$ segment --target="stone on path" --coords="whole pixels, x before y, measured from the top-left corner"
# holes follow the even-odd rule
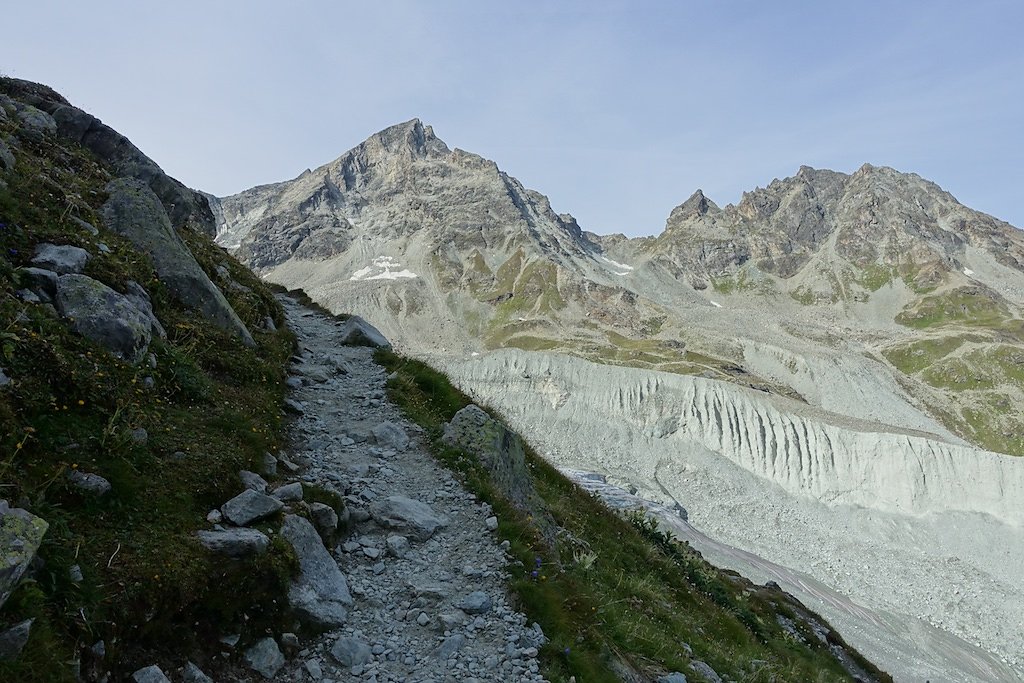
[[[367,346],[377,348],[391,348],[391,344],[375,327],[359,316],[353,316],[344,322],[338,332],[338,344],[345,346]]]
[[[171,683],[170,681],[159,667],[155,665],[152,665],[138,670],[132,674],[132,681],[135,683]]]
[[[466,639],[464,635],[460,633],[446,637],[437,650],[437,655],[439,659],[446,660],[450,658],[465,645]]]
[[[222,505],[221,510],[225,517],[231,522],[239,526],[246,526],[275,514],[283,508],[283,503],[277,499],[251,489],[247,489]]]
[[[331,654],[337,662],[346,667],[353,667],[367,664],[373,660],[372,650],[368,644],[354,637],[348,636],[343,636],[335,642],[331,649]]]
[[[403,451],[408,447],[410,440],[404,429],[389,421],[380,424],[371,429],[371,434],[376,444],[385,448],[389,447],[399,451]]]
[[[457,606],[460,609],[468,614],[481,614],[490,610],[492,606],[491,600],[487,594],[481,591],[474,591],[465,597]]]
[[[386,545],[388,553],[394,557],[401,559],[404,558],[409,551],[410,547],[409,541],[406,537],[398,535],[389,535],[386,540]]]
[[[192,662],[188,661],[182,672],[182,677],[183,683],[213,683],[213,680],[208,676],[196,665]]]
[[[268,537],[258,530],[245,528],[233,528],[221,530],[202,530],[197,533],[201,544],[210,551],[237,558],[265,552],[269,546],[270,541]]]
[[[242,470],[239,475],[243,485],[246,489],[251,489],[264,494],[269,486],[266,480],[258,474],[246,470]]]
[[[425,503],[402,496],[389,496],[373,502],[369,507],[369,512],[372,518],[384,527],[395,529],[405,532],[414,539],[422,542],[428,540],[436,530],[447,525],[448,521],[445,517],[436,513]]]
[[[286,515],[280,534],[292,545],[299,560],[300,568],[299,576],[294,580],[289,590],[289,601],[292,607],[303,619],[316,625],[329,627],[344,624],[347,618],[347,607],[353,604],[346,578],[326,548],[317,532],[309,521],[297,515]]]
[[[295,502],[303,500],[303,490],[301,482],[293,482],[281,486],[275,489],[271,495],[275,498],[284,502]]]
[[[273,679],[285,663],[285,659],[274,639],[270,637],[263,637],[244,653],[244,660],[248,666],[268,680]]]
[[[337,531],[339,523],[339,518],[334,508],[329,505],[318,502],[313,502],[310,507],[310,514],[312,521],[322,538],[330,538]]]

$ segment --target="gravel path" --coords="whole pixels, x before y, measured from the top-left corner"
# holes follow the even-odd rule
[[[544,635],[510,606],[505,568],[509,558],[486,522],[493,512],[466,490],[428,454],[418,427],[407,422],[385,395],[385,371],[372,361],[372,348],[338,346],[338,323],[284,299],[290,324],[299,336],[301,351],[291,378],[293,408],[302,411],[292,428],[292,459],[305,465],[295,478],[342,492],[351,515],[351,534],[331,550],[354,598],[345,626],[299,644],[297,652],[272,676],[275,681],[541,681],[536,656]],[[404,496],[425,504],[446,523],[423,541],[415,538],[427,534],[384,528],[368,512],[390,496]],[[264,680],[252,672],[244,672],[248,680]]]

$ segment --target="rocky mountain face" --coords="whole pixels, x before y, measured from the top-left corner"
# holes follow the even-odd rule
[[[1018,538],[1013,502],[1024,462],[999,455],[1024,453],[1024,233],[1003,222],[964,206],[936,185],[915,175],[866,165],[851,174],[802,167],[796,175],[745,194],[739,204],[720,207],[699,191],[671,212],[661,235],[641,239],[591,234],[489,161],[443,144],[429,127],[413,121],[382,131],[333,162],[288,181],[214,200],[218,240],[271,280],[302,289],[333,310],[357,313],[377,325],[397,347],[445,368],[466,391],[502,406],[516,427],[547,446],[554,462],[603,473],[656,499],[703,499],[703,521],[722,540],[799,570],[832,587],[844,582],[831,568],[837,552],[855,565],[927,578],[947,562],[965,569],[949,581],[969,584],[980,614],[1021,599],[994,554],[937,532],[921,519],[936,517],[961,530],[966,519],[979,520],[981,537]],[[958,680],[1018,680],[1004,634],[966,607],[955,620],[900,585],[880,591],[846,586],[865,606],[908,620],[885,631],[886,664],[913,676]],[[729,510],[815,531],[816,542],[785,552],[742,532]],[[583,420],[606,409],[588,403],[597,389],[577,377],[603,376],[593,363],[633,367],[639,374],[601,400],[615,419]],[[862,526],[885,550],[844,542],[842,509],[867,510]],[[936,670],[924,661],[950,636],[966,648]],[[944,550],[922,565],[907,548],[938,537]],[[899,462],[930,461],[892,478],[881,462],[895,449]],[[685,385],[719,398],[691,411]],[[567,354],[591,363],[532,362],[539,351],[545,358]],[[739,408],[763,395],[779,412]],[[664,382],[659,372],[694,376],[695,385]],[[943,498],[959,485],[957,510],[945,510]],[[779,501],[762,499],[764,485],[785,491]],[[580,446],[576,425],[586,422],[589,439]],[[908,645],[905,633],[933,633],[937,633]],[[964,662],[994,661],[984,672]],[[576,402],[590,407],[557,417]]]

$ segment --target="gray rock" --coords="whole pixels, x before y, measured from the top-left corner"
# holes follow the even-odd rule
[[[437,529],[446,526],[448,521],[445,517],[436,513],[427,504],[402,496],[390,496],[374,501],[369,507],[369,514],[377,522],[385,527],[399,530],[421,542],[429,539]]]
[[[302,403],[290,398],[286,398],[283,403],[285,411],[298,415],[303,415],[305,412],[305,408]]]
[[[388,447],[393,448],[398,451],[404,451],[409,444],[410,440],[404,429],[390,421],[379,424],[371,429],[371,434],[375,443],[383,447]]]
[[[481,591],[474,591],[465,597],[457,606],[461,610],[468,614],[481,614],[491,610],[492,602],[488,595]]]
[[[499,525],[497,516],[491,516],[487,518],[486,517],[485,522],[486,528],[491,531],[497,530]]]
[[[284,502],[295,502],[303,500],[303,490],[301,482],[293,482],[279,487],[272,492],[272,496]]]
[[[56,245],[47,243],[37,245],[34,256],[31,260],[34,266],[40,269],[51,271],[58,275],[71,274],[78,274],[82,272],[91,256],[85,249],[68,245]]]
[[[135,683],[172,683],[157,665],[152,665],[135,671],[132,675],[132,681]]]
[[[244,653],[243,661],[252,669],[268,680],[273,679],[285,663],[285,659],[274,639],[270,637],[264,637],[258,641]]]
[[[192,662],[188,660],[182,672],[182,679],[183,683],[213,683],[213,680],[208,676],[196,665]]]
[[[152,335],[150,319],[133,304],[129,299],[103,284],[84,275],[69,274],[58,277],[56,306],[61,315],[70,320],[76,332],[106,348],[118,356],[134,363],[145,356]]]
[[[303,382],[301,378],[297,376],[289,376],[285,381],[285,383],[288,388],[293,390],[301,388],[303,386]]]
[[[687,683],[687,679],[685,675],[679,672],[673,672],[659,678],[657,683]]]
[[[112,487],[111,483],[102,476],[92,473],[87,473],[73,468],[68,474],[69,483],[75,488],[83,492],[100,496],[105,495],[111,491]]]
[[[371,647],[366,643],[354,637],[348,636],[343,636],[336,641],[331,649],[331,655],[341,665],[347,667],[353,667],[367,664],[373,661],[373,657]]]
[[[0,370],[0,387],[4,387],[10,384],[11,380],[5,373],[1,367]]]
[[[205,317],[219,326],[235,334],[248,346],[255,346],[253,338],[221,292],[207,276],[172,226],[169,216],[156,193],[145,182],[136,179],[120,178],[110,182],[106,188],[109,198],[102,208],[103,219],[109,229],[125,237],[141,250],[150,255],[158,275],[174,297],[185,305],[202,313]]]
[[[391,348],[391,344],[375,327],[359,316],[353,316],[344,322],[338,332],[339,344],[347,346],[367,346],[377,348]]]
[[[267,481],[262,477],[260,475],[250,471],[243,470],[238,473],[244,487],[248,489],[254,490],[260,493],[265,493],[269,485]]]
[[[315,625],[328,627],[344,624],[347,618],[347,607],[353,604],[346,579],[310,522],[304,518],[296,515],[286,515],[280,534],[293,547],[300,564],[300,572],[289,588],[289,602],[302,619]]]
[[[277,475],[277,460],[271,453],[265,453],[262,457],[261,465],[262,473],[266,476],[273,477]]]
[[[201,530],[196,532],[201,544],[210,551],[236,558],[244,557],[265,552],[269,546],[270,540],[267,536],[258,530],[245,528],[230,528],[221,530]]]
[[[57,125],[53,117],[48,113],[30,105],[20,104],[18,106],[17,117],[21,125],[21,132],[31,137],[37,137],[47,134],[55,134],[57,131]]]
[[[84,576],[81,569],[80,565],[76,564],[71,566],[68,571],[68,576],[71,581],[76,584],[84,582]]]
[[[325,539],[329,539],[334,535],[338,528],[339,520],[338,516],[334,508],[324,503],[315,502],[310,505],[310,516],[319,534]]]
[[[140,427],[132,430],[129,435],[132,443],[142,445],[148,443],[148,433],[146,429]]]
[[[389,535],[386,540],[386,547],[389,554],[400,559],[405,557],[409,551],[410,547],[409,541],[406,537],[398,535]]]
[[[19,623],[12,627],[0,633],[0,661],[17,659],[29,639],[31,627],[34,619],[29,619]]]
[[[159,320],[153,311],[151,300],[147,291],[135,281],[129,280],[126,284],[126,291],[125,295],[136,307],[141,312],[149,319],[151,327],[151,333],[161,338],[166,338],[166,332]],[[147,359],[153,354],[149,354]]]
[[[460,633],[449,636],[444,639],[436,651],[437,658],[441,660],[446,660],[450,658],[456,653],[465,645],[466,639],[464,635]]]
[[[304,667],[314,681],[318,681],[323,678],[323,670],[320,662],[314,659],[309,659],[304,663]]]
[[[248,488],[247,490],[223,504],[221,510],[227,520],[239,526],[246,526],[275,514],[283,508],[283,502],[274,498]]]
[[[478,406],[472,404],[458,411],[445,427],[443,440],[446,444],[476,456],[491,473],[492,480],[501,492],[518,507],[532,515],[546,534],[553,535],[555,526],[542,501],[535,491],[525,461],[525,452],[521,438],[500,422],[492,418]]]
[[[31,267],[19,269],[18,274],[19,279],[22,284],[35,293],[44,301],[52,301],[56,295],[58,280],[58,274],[54,271],[42,268]]]
[[[690,661],[689,667],[695,672],[699,674],[709,683],[722,683],[721,677],[713,670],[711,666],[704,662],[699,660]]]
[[[0,171],[10,171],[14,169],[16,162],[16,160],[9,146],[0,138]]]
[[[223,515],[219,509],[214,509],[209,512],[206,517],[207,521],[213,524],[220,524],[223,520]]]

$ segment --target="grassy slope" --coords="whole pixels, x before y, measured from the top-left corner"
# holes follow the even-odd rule
[[[205,526],[205,513],[238,492],[237,471],[253,465],[280,442],[284,368],[295,342],[289,331],[263,332],[259,324],[269,315],[281,326],[284,314],[268,291],[249,271],[226,256],[206,235],[182,234],[208,274],[217,282],[216,265],[227,266],[234,280],[248,289],[224,287],[225,293],[258,342],[254,350],[174,302],[156,277],[149,259],[119,237],[104,230],[94,237],[70,220],[73,215],[101,227],[98,212],[109,175],[103,164],[82,148],[49,138],[22,142],[15,171],[3,177],[9,187],[0,193],[0,365],[14,381],[0,393],[0,496],[46,519],[51,525],[40,551],[43,568],[22,584],[0,612],[0,629],[28,617],[36,618],[27,648],[18,663],[0,663],[0,681],[73,681],[71,664],[84,648],[103,638],[116,677],[194,645],[207,647],[246,614],[253,628],[278,614],[278,598],[291,568],[290,554],[279,546],[259,560],[236,563],[206,556],[194,539],[194,531]],[[28,264],[37,242],[81,245],[94,255],[85,273],[121,291],[129,278],[144,285],[169,336],[150,345],[158,367],[131,366],[74,333],[51,307],[19,301],[17,268]],[[65,484],[69,469],[99,473],[113,483],[113,492],[101,500],[78,494]],[[78,564],[85,578],[79,585],[69,580],[69,568]],[[146,443],[136,443],[129,435],[139,427],[148,431]],[[143,388],[146,375],[155,378],[152,390]],[[88,656],[82,659],[83,673],[89,673]],[[101,254],[100,242],[110,247],[110,254]]]
[[[673,669],[685,672],[690,680],[702,680],[686,666],[691,659],[706,661],[722,675],[737,681],[850,681],[828,652],[808,631],[799,640],[780,627],[775,615],[791,618],[803,608],[779,591],[761,588],[706,563],[695,551],[660,534],[644,519],[624,520],[563,477],[552,466],[528,449],[528,463],[535,487],[564,533],[559,534],[558,549],[545,546],[532,520],[499,495],[476,458],[442,444],[443,425],[470,400],[449,384],[446,377],[421,363],[380,351],[376,359],[393,373],[388,392],[409,418],[426,429],[435,457],[457,473],[469,489],[495,507],[500,521],[499,534],[512,543],[512,588],[526,614],[540,623],[551,641],[542,651],[543,670],[552,681],[619,681],[612,669],[616,660],[651,676]],[[868,671],[877,671],[867,661],[859,661]]]

